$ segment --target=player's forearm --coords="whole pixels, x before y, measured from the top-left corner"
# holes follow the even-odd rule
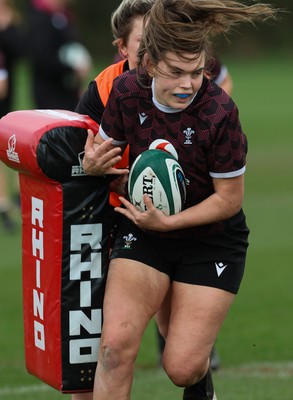
[[[205,225],[225,220],[237,214],[240,210],[242,206],[242,196],[240,195],[235,199],[223,199],[222,197],[215,193],[202,202],[168,218],[168,228],[165,230],[174,230],[188,228],[192,227],[197,226]]]

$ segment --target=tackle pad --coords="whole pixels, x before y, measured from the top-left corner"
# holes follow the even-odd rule
[[[108,263],[109,211],[108,206],[109,186],[106,177],[95,177],[86,175],[82,167],[82,161],[88,128],[97,133],[98,125],[87,116],[64,110],[24,110],[9,113],[0,120],[0,158],[5,164],[19,173],[22,217],[22,267],[23,305],[26,365],[28,372],[63,393],[85,392],[92,391],[102,325],[102,307]]]

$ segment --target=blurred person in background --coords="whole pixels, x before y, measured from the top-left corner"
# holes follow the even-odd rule
[[[16,228],[16,224],[12,216],[12,202],[10,197],[6,166],[0,161],[0,215],[3,225],[5,231],[9,233],[14,232]],[[0,79],[0,87],[1,85],[1,77]]]
[[[227,67],[218,56],[215,56],[212,60],[210,67],[208,68],[209,72],[208,73],[211,79],[219,86],[231,97],[233,88],[233,80],[231,75]]]
[[[32,0],[28,10],[29,41],[30,45],[29,52],[32,70],[33,99],[37,108],[42,109],[59,109],[74,110],[77,104],[83,90],[83,84],[91,69],[92,65],[92,59],[90,53],[81,42],[78,34],[73,11],[71,6],[72,0]]]
[[[24,25],[21,15],[16,8],[13,0],[0,0],[0,49],[3,55],[6,69],[8,73],[8,86],[6,95],[1,100],[1,117],[12,110],[12,99],[15,86],[15,77],[14,70],[17,62],[26,55],[26,48],[27,44]]]
[[[15,87],[15,67],[19,59],[25,55],[24,37],[24,31],[21,16],[16,8],[13,0],[0,0],[0,119],[12,110],[13,95]],[[11,215],[12,209],[12,203],[9,189],[6,166],[0,162],[0,213],[4,228],[6,232],[11,232],[15,230],[16,225]],[[15,195],[19,203],[19,188],[17,176],[13,183],[15,187]]]
[[[6,67],[5,58],[3,51],[2,52],[0,47],[0,99],[1,103],[6,97],[8,92],[8,71]]]
[[[9,197],[9,192],[6,174],[6,168],[4,164],[0,161],[0,214],[3,222],[4,228],[8,233],[14,229],[14,222],[10,216],[11,204]],[[5,100],[7,97],[9,84],[8,79],[8,70],[6,69],[4,53],[0,51],[0,116],[4,115],[3,111]]]

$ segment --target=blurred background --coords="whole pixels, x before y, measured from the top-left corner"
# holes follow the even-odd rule
[[[260,23],[255,25],[243,24],[224,37],[215,38],[214,43],[216,52],[226,65],[232,57],[232,62],[246,63],[272,57],[288,62],[292,61],[293,45],[293,1],[275,0],[271,3],[276,7],[288,11],[280,14],[280,20],[273,23]],[[69,5],[71,32],[75,39],[84,46],[92,61],[84,72],[83,87],[87,86],[89,80],[96,76],[99,71],[113,62],[116,50],[112,44],[113,38],[111,32],[110,20],[112,11],[120,4],[119,0],[112,0],[102,1],[88,0],[84,2],[77,0],[63,0],[63,3]],[[11,46],[11,42],[15,41],[13,52],[14,59],[13,68],[18,68],[19,64],[23,67],[28,69],[28,79],[34,79],[34,58],[31,53],[35,50],[31,43],[36,41],[37,32],[42,32],[40,23],[30,35],[23,36],[23,32],[30,31],[36,20],[31,15],[31,4],[41,4],[43,0],[0,0],[0,4],[7,2],[14,5],[18,13],[19,34],[14,36],[14,40],[10,39],[7,45]],[[18,100],[24,94],[16,89],[18,85],[14,85],[16,92],[13,97],[13,109],[25,105]],[[23,100],[34,106],[36,102],[34,95],[29,89]],[[51,66],[47,47],[42,47],[39,58],[45,59],[47,63]],[[1,16],[0,19],[0,50],[2,42],[7,43],[7,35],[3,38],[3,29],[1,29]],[[18,47],[15,42],[19,42]]]
[[[255,28],[248,26],[242,26],[237,29],[238,33],[230,35],[231,43],[225,43],[225,40],[221,40],[221,52],[229,52],[235,57],[247,58],[262,55],[269,51],[279,52],[284,51],[285,54],[292,54],[292,45],[293,41],[292,30],[292,14],[284,15],[283,14],[281,24],[276,22],[274,27],[270,24],[262,24]],[[74,0],[72,4],[76,14],[77,21],[85,43],[97,61],[107,64],[113,60],[114,50],[110,45],[112,40],[110,25],[110,17],[113,10],[120,4],[119,0],[112,0],[102,1],[88,0],[85,2],[78,0]],[[293,2],[286,0],[275,0],[271,2],[267,1],[276,7],[283,8],[289,11],[293,12]],[[19,5],[25,8],[26,0],[18,0]]]

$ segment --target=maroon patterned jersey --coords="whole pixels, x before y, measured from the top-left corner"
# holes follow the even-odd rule
[[[129,142],[130,148],[130,167],[137,156],[149,148],[150,143],[156,139],[165,139],[172,143],[178,152],[179,162],[183,169],[187,180],[187,196],[185,208],[191,207],[211,195],[214,191],[212,178],[228,178],[244,174],[247,148],[246,137],[242,131],[238,115],[238,109],[230,97],[216,85],[204,77],[203,86],[188,107],[182,111],[155,106],[153,99],[152,82],[150,78],[144,77],[145,81],[137,80],[136,70],[130,70],[119,76],[115,81],[101,122],[100,133],[104,140],[111,136],[114,140],[114,144],[121,145]]]

